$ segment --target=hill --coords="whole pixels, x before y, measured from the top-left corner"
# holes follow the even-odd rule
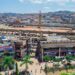
[[[70,25],[68,24],[73,25],[75,24],[75,12],[69,11],[58,11],[56,12],[51,12],[45,13],[41,13],[41,21],[43,25],[49,25],[47,26],[54,25],[60,25],[58,26],[65,24]],[[37,25],[38,23],[38,18],[39,14],[35,13],[27,14],[13,13],[0,13],[0,23],[14,24],[15,22],[15,24],[19,23],[20,24],[21,23],[25,25]]]

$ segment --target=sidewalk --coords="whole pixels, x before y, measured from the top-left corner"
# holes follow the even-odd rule
[[[38,61],[37,60],[33,58],[34,59],[30,59],[34,62],[32,65],[28,65],[29,69],[27,70],[31,73],[33,74],[31,75],[44,75],[46,74],[42,71],[44,70],[41,70],[41,67],[44,68],[45,63],[39,65]],[[21,67],[19,68],[22,70],[24,70],[25,69],[24,65]]]

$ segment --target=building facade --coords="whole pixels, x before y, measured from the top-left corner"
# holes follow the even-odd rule
[[[67,55],[75,55],[75,40],[71,40],[67,38],[60,36],[51,36],[47,38],[47,41],[41,41],[40,44],[41,45],[40,50],[41,51],[39,55],[39,56],[42,60],[45,55],[56,57],[56,56],[59,57],[63,57]]]

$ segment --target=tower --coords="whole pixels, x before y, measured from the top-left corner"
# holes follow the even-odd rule
[[[37,43],[36,56],[38,57],[39,61],[43,61],[43,51],[41,47],[41,43],[40,43],[43,38],[43,34],[41,29],[42,25],[41,19],[42,21],[42,17],[41,10],[38,17],[38,28],[40,32],[39,33],[40,36],[37,42]]]

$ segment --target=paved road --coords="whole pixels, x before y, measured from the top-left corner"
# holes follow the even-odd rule
[[[45,74],[42,69],[41,71],[41,68],[44,68],[45,63],[41,64],[40,65],[36,59],[31,59],[34,63],[33,64],[28,66],[29,67],[28,71],[32,74],[30,75],[45,75]],[[24,64],[21,68],[20,66],[20,70],[24,70],[25,69]],[[19,65],[20,65],[20,64],[19,63]]]

